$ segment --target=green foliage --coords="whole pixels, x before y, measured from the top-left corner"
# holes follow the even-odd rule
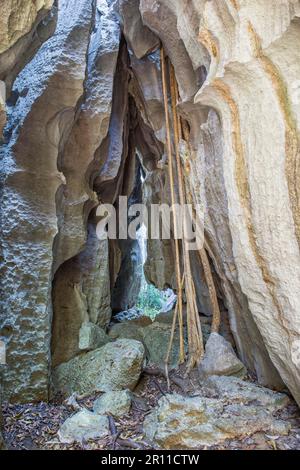
[[[139,295],[138,300],[136,307],[142,310],[143,314],[150,317],[152,320],[159,313],[162,307],[163,301],[163,293],[157,289],[151,284],[145,283],[142,288]]]

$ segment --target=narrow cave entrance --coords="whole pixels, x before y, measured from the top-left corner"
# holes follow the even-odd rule
[[[135,319],[145,315],[153,321],[158,314],[168,312],[172,310],[176,301],[176,295],[171,287],[165,286],[159,288],[147,278],[147,268],[151,262],[148,258],[148,229],[144,223],[138,225],[136,232],[136,239],[118,240],[117,243],[121,253],[120,269],[115,282],[112,288],[111,300],[112,314],[112,320],[120,322]],[[142,162],[137,153],[136,161],[137,167],[136,183],[133,191],[129,199],[129,204],[142,203],[144,199],[143,192],[143,186],[145,182],[147,170],[143,169]]]
[[[170,202],[170,191],[165,152],[164,137],[161,133],[165,123],[164,107],[161,101],[161,75],[159,67],[160,53],[156,51],[144,60],[137,61],[129,52],[126,43],[122,41],[115,71],[108,132],[97,149],[84,177],[85,181],[93,192],[93,198],[86,209],[86,240],[79,253],[63,253],[65,261],[55,272],[52,293],[53,316],[52,329],[52,366],[56,367],[82,353],[96,348],[102,341],[102,334],[111,334],[111,323],[128,320],[145,315],[153,320],[161,311],[170,312],[176,302],[176,284],[174,246],[172,239],[147,239],[144,225],[138,227],[137,238],[98,240],[96,233],[97,224],[96,207],[101,203],[113,205],[117,214],[120,210],[119,197],[127,196],[127,205],[142,204],[148,207]],[[195,282],[198,309],[207,324],[206,317],[210,316],[211,308],[200,259],[191,256],[191,267]],[[81,338],[89,327],[91,342],[82,346]],[[148,77],[158,86],[150,87]],[[169,335],[168,329],[165,344],[167,346]],[[101,342],[92,342],[100,336]],[[153,90],[153,95],[149,94],[149,90]]]

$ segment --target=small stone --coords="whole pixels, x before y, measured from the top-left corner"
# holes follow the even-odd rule
[[[109,342],[110,338],[106,334],[104,330],[97,325],[93,323],[89,322],[84,322],[81,327],[79,333],[79,349],[82,350],[88,350],[86,351],[97,349],[103,346]]]
[[[225,376],[229,376],[233,375],[242,378],[246,375],[247,371],[244,365],[237,357],[233,349],[231,344],[220,335],[216,333],[212,333],[208,339],[206,345],[204,357],[199,367],[199,372],[202,377],[206,377],[212,375]]]
[[[123,391],[114,391],[108,392],[103,395],[94,402],[94,412],[98,414],[110,414],[117,418],[122,416],[126,414],[130,411],[131,403],[131,394],[129,390],[125,390]]]
[[[81,443],[90,439],[97,439],[105,437],[109,434],[109,422],[107,416],[96,414],[84,409],[69,418],[63,423],[58,432],[58,436],[61,443],[70,444],[77,442]]]

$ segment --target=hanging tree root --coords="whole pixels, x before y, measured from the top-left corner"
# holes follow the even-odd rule
[[[165,53],[163,47],[161,47],[161,62],[162,80],[163,90],[164,106],[166,125],[166,139],[167,143],[168,165],[169,180],[171,195],[171,200],[173,206],[176,203],[173,168],[171,139],[170,124],[168,101],[168,97],[166,63]],[[180,342],[179,363],[183,363],[185,359],[184,344],[183,321],[183,309],[182,294],[181,279],[180,256],[179,243],[177,233],[178,223],[175,211],[172,211],[174,228],[175,254],[175,267],[176,273],[177,295],[178,310],[179,330]]]
[[[171,333],[169,343],[165,360],[165,377],[166,375],[168,389],[170,389],[169,371],[168,368],[169,360],[174,340],[176,325],[178,313],[178,304],[176,304],[175,310],[174,312],[171,330]],[[184,273],[181,282],[181,288],[182,290],[184,283],[185,275]]]
[[[188,342],[188,371],[201,362],[204,354],[203,340],[201,326],[197,306],[194,285],[191,272],[190,257],[187,240],[185,236],[183,236],[182,250],[185,278],[185,288],[187,303],[187,320]],[[178,89],[174,69],[170,63],[169,66],[170,90],[172,106],[173,126],[178,188],[179,192],[179,202],[183,209],[186,200],[184,179],[183,179],[179,149],[179,140],[181,136],[181,131],[180,120],[177,111]],[[174,337],[175,327],[178,315],[179,322],[180,344],[180,363],[184,362],[183,310],[182,312],[182,288],[180,284],[180,254],[178,238],[178,231],[177,220],[175,211],[173,211],[173,217],[175,241],[175,248],[176,278],[178,290],[178,310],[175,309],[169,346],[165,363],[166,378],[167,378],[169,388],[168,363]],[[168,101],[168,90],[166,72],[166,60],[163,48],[161,48],[161,63],[163,90],[164,103],[166,123],[166,131],[169,175],[172,205],[176,202],[175,194],[171,139],[170,123]],[[181,227],[184,231],[184,235],[187,234],[187,215],[185,211],[181,223]]]
[[[184,284],[187,302],[188,359],[188,363],[187,370],[189,371],[202,360],[204,353],[203,339],[200,319],[197,306],[195,288],[191,271],[190,255],[186,239],[184,236],[182,246],[182,251],[184,270]],[[177,110],[177,104],[179,97],[178,87],[173,66],[169,64],[170,91],[172,108],[174,139],[175,156],[179,197],[179,201],[182,208],[186,202],[194,203],[193,198],[188,192],[183,174],[179,148],[179,141],[183,136],[189,148],[189,131],[187,123],[179,117]],[[178,237],[178,222],[175,211],[173,211],[173,217],[175,241],[175,257],[176,277],[178,300],[174,314],[172,325],[170,341],[168,347],[165,363],[165,375],[169,388],[170,384],[168,370],[168,364],[173,343],[177,319],[178,317],[179,324],[180,346],[180,353],[179,362],[183,363],[185,358],[184,349],[183,320],[183,302],[182,295],[183,287],[181,283],[180,251]],[[169,178],[172,204],[176,202],[172,153],[170,122],[168,100],[168,90],[165,53],[162,46],[161,51],[161,64],[165,115],[166,121],[166,134],[168,161]],[[220,313],[216,291],[208,258],[205,248],[199,249],[199,255],[209,292],[213,313],[212,332],[218,332],[220,327]],[[183,222],[184,235],[187,233],[187,224],[186,213],[184,213]]]
[[[199,255],[200,259],[203,269],[206,283],[208,288],[212,309],[213,317],[211,331],[212,332],[218,333],[220,328],[221,318],[219,306],[217,297],[216,290],[213,278],[209,261],[205,247],[202,247],[199,251]],[[186,142],[189,149],[190,149],[190,138],[188,125],[186,121],[182,119],[181,121],[183,136]],[[188,202],[193,203],[193,200]]]
[[[197,305],[194,284],[191,271],[190,254],[187,237],[188,229],[187,211],[184,211],[183,218],[183,239],[182,248],[184,264],[185,280],[185,289],[187,301],[187,314],[189,357],[187,370],[189,372],[192,368],[200,363],[204,354],[204,350],[202,332]],[[177,111],[177,104],[179,97],[178,88],[174,68],[170,63],[170,83],[173,121],[174,137],[175,151],[180,204],[183,209],[187,199],[185,183],[183,176],[179,147],[179,141],[181,134],[181,126],[179,126],[180,120]]]

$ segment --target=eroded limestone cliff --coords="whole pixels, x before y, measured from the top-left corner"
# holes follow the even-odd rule
[[[18,401],[48,399],[51,367],[73,358],[79,353],[78,338],[81,325],[85,320],[106,328],[111,316],[113,286],[118,285],[120,298],[128,289],[130,276],[121,271],[124,254],[134,257],[134,247],[99,241],[95,235],[95,209],[99,202],[116,203],[119,195],[131,196],[132,202],[157,203],[170,200],[168,177],[164,166],[165,126],[159,53],[161,43],[174,67],[180,94],[179,112],[190,125],[190,150],[182,143],[182,153],[187,155],[186,169],[195,201],[205,207],[205,238],[221,307],[228,317],[240,358],[261,384],[280,389],[285,384],[300,403],[300,325],[299,306],[300,284],[300,238],[299,95],[300,57],[296,45],[300,38],[300,0],[260,1],[240,0],[60,0],[56,2],[20,2],[26,11],[18,9],[18,2],[5,2],[4,26],[0,38],[0,78],[5,84],[7,96],[6,110],[7,116],[2,145],[2,178],[3,258],[1,278],[1,335],[8,343],[8,363],[4,381],[4,395]],[[145,268],[148,279],[161,288],[175,285],[172,244],[167,241],[153,240],[148,242],[148,257]],[[193,267],[199,310],[207,315],[212,313],[201,265],[195,258]],[[0,103],[0,126],[4,124],[4,99]],[[140,170],[144,175],[143,189],[137,192]]]

